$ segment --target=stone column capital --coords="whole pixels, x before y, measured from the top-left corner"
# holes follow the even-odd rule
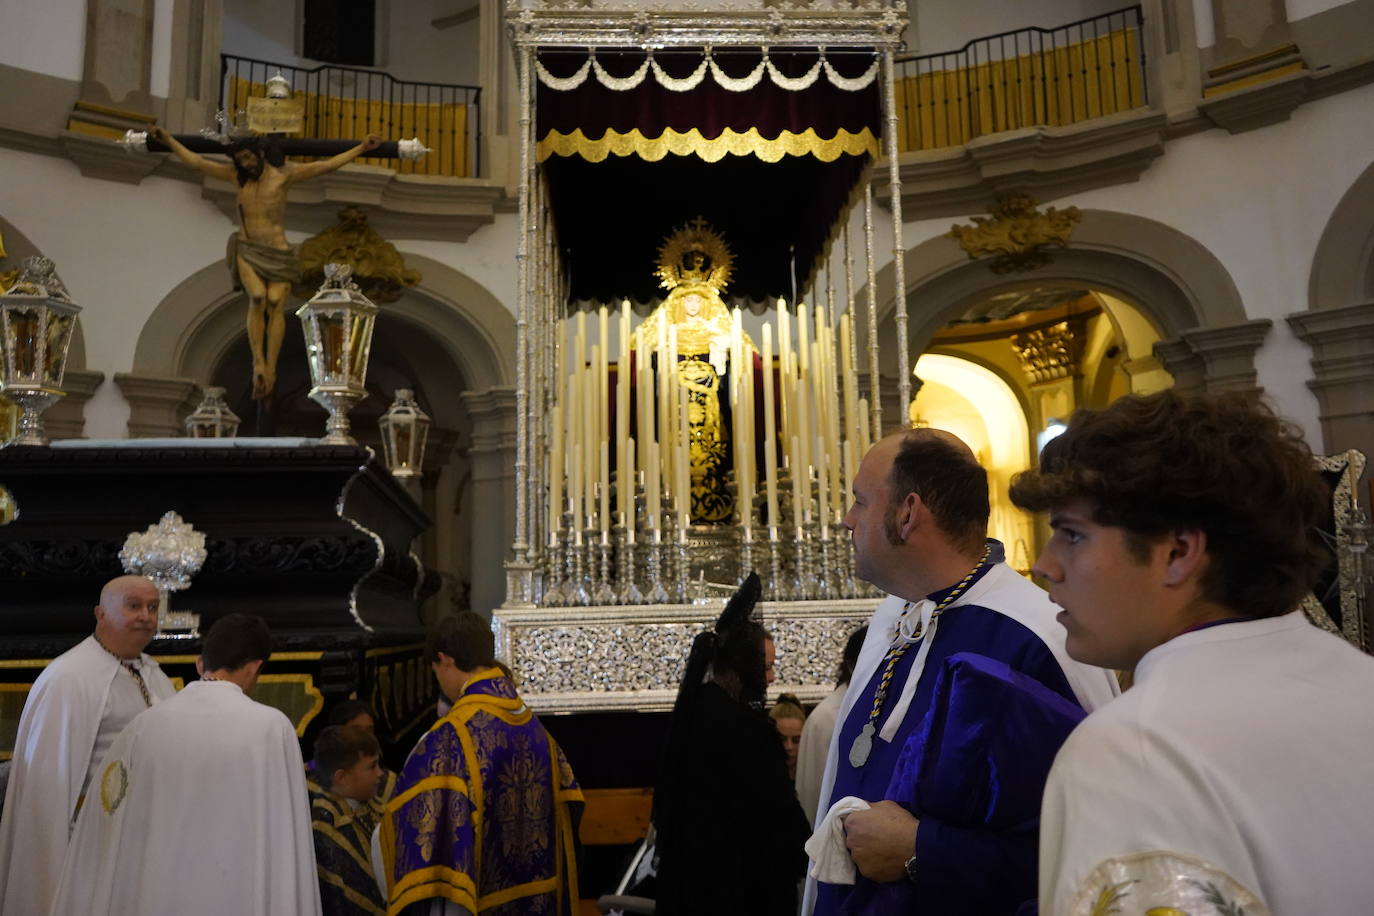
[[[514,387],[496,387],[480,392],[462,392],[460,399],[471,421],[471,443],[469,451],[473,486],[472,513],[472,607],[480,613],[487,613],[503,604],[508,594],[517,594],[519,590],[510,590],[509,552],[515,531],[515,463],[517,419],[516,393]]]
[[[1174,379],[1174,388],[1180,392],[1195,393],[1205,390],[1205,366],[1203,360],[1194,351],[1188,342],[1181,337],[1176,337],[1171,339],[1157,341],[1153,346],[1153,354],[1160,364]]]
[[[1348,306],[1294,313],[1286,318],[1295,335],[1312,348],[1313,379],[1307,383],[1318,399],[1325,449],[1328,454],[1356,447],[1374,457],[1374,300]]]
[[[115,373],[114,380],[131,409],[127,427],[130,438],[158,438],[183,437],[185,433],[183,422],[186,415],[193,410],[201,395],[200,387],[193,379],[155,376],[128,373]]]
[[[62,388],[67,394],[45,413],[44,420],[49,437],[54,440],[60,439],[83,438],[85,424],[84,407],[105,379],[105,372],[81,369],[68,369],[64,374]]]
[[[482,392],[463,392],[459,397],[472,422],[471,452],[474,456],[502,451],[513,450],[516,444],[516,393],[514,387],[498,387]]]
[[[1210,392],[1227,391],[1241,391],[1258,395],[1262,390],[1258,383],[1254,363],[1255,356],[1274,323],[1266,317],[1224,327],[1192,329],[1179,335],[1204,362],[1206,391]]]

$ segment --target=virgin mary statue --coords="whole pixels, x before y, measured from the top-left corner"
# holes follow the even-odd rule
[[[728,378],[732,333],[732,314],[720,295],[729,282],[733,258],[723,238],[699,217],[670,234],[659,251],[657,274],[668,294],[662,303],[636,330],[632,345],[641,355],[650,354],[657,368],[665,354],[659,349],[669,327],[676,329],[677,351],[676,378],[688,400],[690,442],[691,522],[701,524],[729,524],[735,511],[734,500],[726,484],[733,463],[730,436],[731,429],[728,390],[722,395],[722,380]],[[753,371],[756,352],[752,340],[741,331],[749,371]]]

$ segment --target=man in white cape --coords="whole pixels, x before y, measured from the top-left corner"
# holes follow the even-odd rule
[[[303,767],[295,730],[282,712],[247,698],[271,649],[268,629],[260,618],[232,613],[216,622],[205,638],[198,666],[203,677],[134,721],[115,742],[100,768],[78,820],[51,914],[55,916],[149,916],[155,914],[194,914],[198,916],[319,916],[321,909]]]
[[[157,631],[158,590],[142,576],[124,576],[105,584],[95,610],[95,633],[52,661],[37,678],[27,698],[16,736],[15,749],[0,827],[0,916],[31,916],[48,912],[65,857],[72,825],[97,766],[115,738],[136,715],[176,692],[153,658],[142,653]]]
[[[1039,912],[1048,916],[1174,914],[1314,914],[1352,916],[1374,912],[1374,793],[1374,731],[1368,702],[1374,695],[1374,659],[1310,623],[1296,607],[1332,559],[1318,543],[1319,526],[1330,498],[1299,432],[1244,395],[1191,396],[1165,391],[1120,399],[1105,410],[1076,412],[1065,433],[1046,446],[1038,469],[1017,477],[1010,496],[1021,508],[1049,512],[1053,534],[1035,565],[1063,610],[1068,652],[1076,659],[1134,671],[1133,688],[1085,719],[1061,747],[1046,784],[1041,817]]]

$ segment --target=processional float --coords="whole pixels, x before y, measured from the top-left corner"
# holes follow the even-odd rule
[[[523,690],[543,710],[670,707],[684,646],[715,609],[701,606],[756,569],[765,581],[766,612],[779,645],[779,682],[809,700],[826,694],[844,636],[870,613],[877,595],[854,576],[852,549],[842,522],[851,479],[863,452],[884,430],[882,393],[911,401],[905,302],[879,301],[875,253],[902,250],[892,59],[906,24],[904,7],[885,2],[816,3],[805,9],[774,9],[772,4],[708,3],[705,11],[566,9],[559,3],[512,2],[507,9],[521,86],[515,532],[507,574],[507,603],[495,613],[500,650],[522,674]],[[884,151],[892,220],[875,217],[871,189]],[[891,311],[895,332],[879,345],[879,315]],[[904,289],[902,258],[893,260],[893,289]]]

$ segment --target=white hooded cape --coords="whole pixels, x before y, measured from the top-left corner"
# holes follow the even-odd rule
[[[303,765],[295,730],[281,711],[252,701],[235,684],[219,681],[196,681],[173,698],[140,715],[119,735],[92,783],[89,798],[79,816],[52,913],[67,916],[147,916],[151,914],[194,914],[198,916],[319,916],[321,910]]]
[[[114,678],[124,676],[119,661],[91,637],[54,659],[37,678],[27,698],[16,736],[14,757],[0,827],[0,916],[29,916],[46,913],[55,892],[86,773],[91,765],[100,723]],[[174,696],[174,687],[152,658],[145,654],[140,669],[154,703]]]

